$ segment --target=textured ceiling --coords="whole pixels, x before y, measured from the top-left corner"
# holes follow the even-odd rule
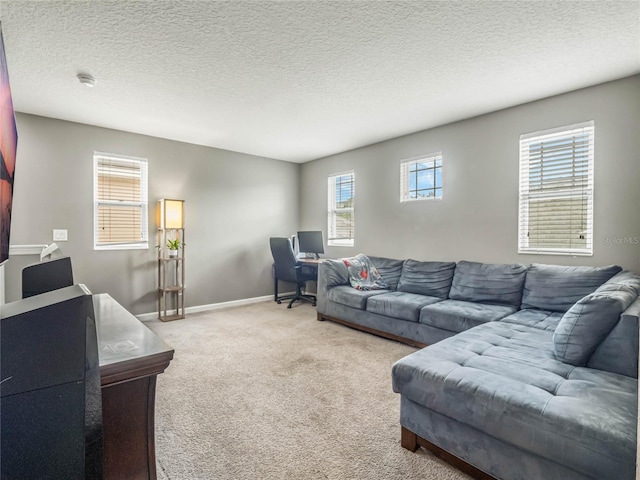
[[[456,1],[126,1],[1,1],[0,12],[15,107],[18,111],[297,162],[302,162],[439,125],[640,72],[640,1]],[[90,72],[97,80],[93,90],[79,84],[77,72]]]

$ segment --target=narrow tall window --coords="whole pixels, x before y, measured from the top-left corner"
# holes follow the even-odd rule
[[[405,160],[401,162],[401,202],[406,202],[418,200],[437,199],[442,199],[442,153],[438,153]]]
[[[585,123],[520,136],[520,186],[519,209],[519,253],[578,255],[593,255],[593,205],[594,121]]]
[[[94,249],[148,249],[148,229],[147,225],[148,209],[147,160],[106,154],[94,153]]]
[[[328,181],[328,245],[333,246],[354,246],[354,189],[355,183],[353,171],[329,176]]]

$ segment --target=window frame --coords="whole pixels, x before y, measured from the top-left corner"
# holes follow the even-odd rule
[[[353,247],[355,244],[355,174],[354,170],[347,171],[329,175],[328,178],[327,202],[328,206],[327,231],[327,246]],[[336,200],[337,186],[337,179],[345,176],[351,176],[351,207],[343,208],[338,208]],[[352,235],[351,238],[332,238],[332,232],[337,231],[336,220],[338,213],[347,213],[351,212],[351,231]]]
[[[400,161],[400,202],[405,203],[428,200],[441,200],[443,197],[444,188],[443,175],[443,157],[442,152],[437,152],[429,154],[417,156]],[[433,167],[428,167],[422,170],[433,170],[433,187],[426,189],[418,189],[418,169],[414,172],[411,171],[412,166],[433,161]],[[418,192],[422,190],[433,190],[434,196],[418,196]],[[416,190],[411,190],[411,174],[416,173]],[[440,185],[437,184],[437,179],[438,169],[440,174]],[[415,191],[416,197],[411,197],[411,193]],[[436,195],[439,189],[440,195]]]
[[[593,205],[594,195],[595,121],[589,121],[520,135],[519,144],[519,181],[518,224],[518,254],[568,255],[573,256],[593,256]],[[579,200],[584,204],[580,216],[584,223],[584,247],[571,245],[571,236],[561,239],[569,242],[569,247],[550,247],[530,244],[531,217],[530,204],[531,200]],[[573,175],[567,176],[566,187],[558,186],[558,180],[563,173],[551,173],[545,187],[544,172],[544,150],[540,155],[540,176],[538,192],[533,192],[531,185],[531,145],[541,144],[545,141],[555,141],[573,138],[573,154],[562,166],[572,166]],[[582,143],[586,145],[586,154],[576,153],[576,137],[583,137]],[[586,176],[586,182],[572,187],[569,183],[578,183],[580,176]],[[563,207],[570,213],[572,205]],[[575,173],[586,172],[581,175]]]
[[[140,250],[149,248],[148,214],[149,210],[148,203],[148,159],[139,157],[121,155],[95,151],[93,157],[93,208],[94,212],[93,233],[93,249],[97,251],[112,250]],[[99,164],[102,159],[110,160],[131,162],[139,164],[140,170],[140,202],[131,202],[124,200],[101,200],[98,198],[99,172]],[[99,243],[99,237],[98,233],[99,223],[99,208],[103,205],[112,205],[136,207],[140,207],[140,220],[141,238],[139,242],[106,243]]]

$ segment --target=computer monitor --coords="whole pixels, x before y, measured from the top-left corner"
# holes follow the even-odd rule
[[[74,284],[72,270],[71,261],[69,257],[62,257],[60,258],[43,262],[25,267],[22,271],[22,299],[26,298],[73,285]]]
[[[322,231],[297,231],[298,251],[307,255],[319,258],[319,254],[324,254],[323,234]]]

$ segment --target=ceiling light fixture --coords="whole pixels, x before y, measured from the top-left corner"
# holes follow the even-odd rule
[[[90,88],[92,88],[95,84],[95,80],[93,76],[87,73],[78,73],[77,76],[78,80],[84,85]]]

